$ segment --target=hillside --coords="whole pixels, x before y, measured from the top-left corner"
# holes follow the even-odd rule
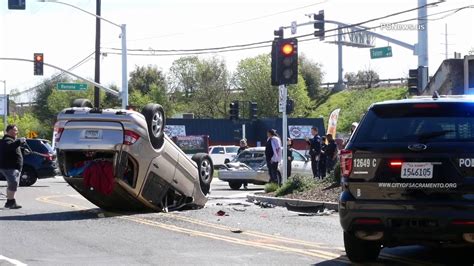
[[[338,121],[337,132],[348,133],[351,123],[355,121],[359,122],[369,106],[373,103],[387,100],[400,99],[404,98],[407,93],[407,88],[372,88],[374,89],[352,90],[347,90],[331,95],[328,100],[317,108],[311,115],[311,117],[323,117],[327,128],[327,119],[329,115],[334,109],[341,108]]]

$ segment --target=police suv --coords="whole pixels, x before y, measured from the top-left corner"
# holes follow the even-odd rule
[[[344,242],[347,255],[351,261],[358,262],[376,260],[382,247],[391,247],[405,245],[426,245],[462,247],[474,247],[474,98],[467,96],[439,96],[436,92],[433,97],[418,98],[377,103],[371,106],[349,141],[345,149],[341,151],[342,184],[343,188],[339,205],[340,221],[344,231]]]

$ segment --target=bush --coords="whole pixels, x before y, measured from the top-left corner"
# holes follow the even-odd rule
[[[340,162],[338,161],[335,166],[333,171],[327,176],[327,180],[332,183],[335,183],[340,184],[341,180],[341,169]]]
[[[316,185],[316,181],[311,177],[296,175],[290,178],[289,178],[287,182],[277,189],[275,195],[278,197],[282,196],[296,192],[300,192],[308,190],[314,188]]]
[[[264,191],[267,193],[275,192],[279,187],[277,183],[267,183],[265,186]]]

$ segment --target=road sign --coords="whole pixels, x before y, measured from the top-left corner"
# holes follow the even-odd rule
[[[287,94],[286,90],[286,86],[284,85],[280,85],[279,88],[279,112],[283,112],[286,111],[286,94]]]
[[[297,22],[295,21],[294,20],[291,24],[291,34],[293,35],[297,33]]]
[[[392,50],[391,46],[386,46],[388,47],[384,47],[374,48],[370,49],[371,60],[372,59],[383,58],[388,57],[392,57]]]
[[[86,90],[87,88],[88,87],[86,83],[57,83],[57,89],[59,90],[76,91]]]

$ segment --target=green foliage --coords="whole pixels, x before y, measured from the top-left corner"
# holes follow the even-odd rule
[[[276,183],[267,183],[264,188],[264,191],[267,193],[275,192],[277,189],[278,191],[279,185]]]
[[[8,124],[16,124],[19,130],[19,137],[26,137],[28,133],[34,131],[38,133],[40,138],[44,138],[45,136],[46,138],[45,133],[39,120],[29,113],[27,113],[21,117],[17,115],[11,116],[8,117]],[[1,130],[4,131],[3,127],[4,127],[2,122]]]
[[[232,81],[233,87],[244,91],[240,96],[242,100],[257,102],[258,106],[258,117],[275,117],[279,116],[278,109],[278,88],[271,85],[271,57],[267,54],[262,54],[255,57],[243,59],[239,63],[233,77]],[[289,86],[288,90],[289,96],[293,98],[295,102],[295,110],[292,116],[303,116],[307,115],[308,110],[311,104],[308,95],[304,78],[300,73],[298,80],[298,84]]]
[[[321,68],[322,68],[321,64],[315,62],[308,58],[303,54],[299,58],[299,69],[304,80],[306,84],[309,98],[315,102],[316,106],[323,102],[329,95],[329,90],[320,87],[321,82],[324,76]]]
[[[277,189],[275,195],[278,197],[282,196],[296,192],[300,192],[312,189],[316,186],[316,182],[312,177],[296,175],[289,178],[286,183],[285,183],[280,187]]]
[[[386,100],[402,99],[407,93],[407,88],[373,88],[375,89],[359,90],[347,90],[331,95],[328,100],[317,108],[309,117],[323,117],[325,121],[325,125],[327,125],[327,119],[329,115],[334,109],[341,108],[338,121],[337,128],[337,132],[349,132],[351,123],[355,121],[360,121],[370,105],[374,103]]]
[[[340,184],[341,180],[341,166],[339,161],[338,161],[335,166],[333,171],[326,177],[326,180],[332,183],[335,183]]]

